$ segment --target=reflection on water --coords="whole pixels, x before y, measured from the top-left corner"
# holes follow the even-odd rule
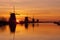
[[[1,32],[5,31],[6,27],[7,26],[0,26],[0,32]]]
[[[38,23],[34,24],[35,23],[31,24],[24,24],[20,25],[20,24],[15,25],[16,27],[16,31],[14,28],[15,32],[15,38],[13,39],[18,40],[60,40],[60,26],[58,26],[52,23],[44,23],[36,24]],[[3,26],[1,27],[0,25],[0,39],[3,40],[12,40],[12,35],[9,33],[13,30],[9,29],[11,28],[9,27],[14,25],[5,25],[7,26]]]

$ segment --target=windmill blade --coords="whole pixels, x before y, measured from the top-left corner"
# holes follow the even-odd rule
[[[17,15],[21,15],[19,14],[14,14]]]

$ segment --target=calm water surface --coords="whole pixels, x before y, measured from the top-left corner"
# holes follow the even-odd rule
[[[18,24],[16,25],[16,29],[15,33],[11,33],[9,27],[9,25],[3,26],[5,27],[0,27],[0,40],[13,40],[13,36],[14,38],[14,40],[60,40],[60,26],[57,25],[52,23],[42,23],[38,24],[34,24],[36,25],[29,24],[27,29],[24,25],[20,25]]]

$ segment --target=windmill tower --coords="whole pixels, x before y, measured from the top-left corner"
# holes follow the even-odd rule
[[[16,18],[15,13],[11,13],[10,15],[9,22],[10,30],[11,32],[15,32],[16,26]]]
[[[15,10],[15,6],[14,4],[12,10],[13,8],[13,12],[10,13],[9,23],[10,31],[11,32],[15,32],[16,26],[16,21]],[[12,3],[12,2],[11,1],[11,3]]]

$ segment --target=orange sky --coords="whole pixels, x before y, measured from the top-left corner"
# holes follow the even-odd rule
[[[15,5],[15,8],[16,14],[21,14],[16,16],[19,17],[17,18],[24,16],[28,16],[26,15],[31,16],[36,16],[36,17],[40,18],[40,17],[37,16],[42,16],[41,18],[46,18],[46,19],[49,18],[53,18],[51,17],[44,17],[47,16],[53,16],[54,19],[57,19],[55,18],[59,19],[60,13],[60,0],[0,0],[0,18],[1,16],[8,17],[9,17],[10,12],[14,11],[13,10],[13,5]],[[4,15],[3,16],[3,14],[4,14]]]

